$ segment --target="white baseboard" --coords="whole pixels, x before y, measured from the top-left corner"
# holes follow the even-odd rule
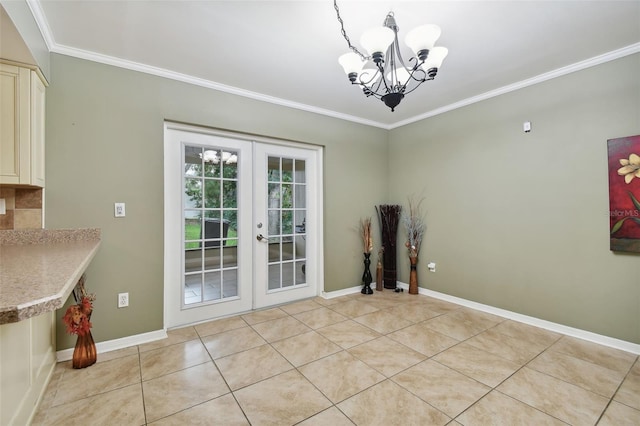
[[[322,291],[321,296],[325,299],[331,299],[347,295],[356,293],[361,291],[362,286],[354,286],[356,287],[352,287],[335,291],[329,292]]]
[[[419,292],[420,294],[446,301],[523,323],[587,341],[632,353],[640,356],[640,345],[630,342],[571,327],[506,310],[460,298],[420,287]],[[323,297],[329,299],[355,293],[361,291],[362,285],[350,288],[327,293],[323,292]],[[408,284],[400,282],[396,282],[398,287],[408,290]]]
[[[99,354],[121,349],[154,341],[163,339],[167,337],[166,330],[163,329],[154,331],[107,341],[96,343],[97,354]],[[57,362],[67,361],[72,359],[74,348],[57,351],[56,354]]]

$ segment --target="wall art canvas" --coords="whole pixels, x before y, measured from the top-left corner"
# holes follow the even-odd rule
[[[607,140],[608,150],[609,194],[610,207],[609,211],[610,225],[610,247],[611,251],[633,252],[640,253],[640,135],[626,137]]]

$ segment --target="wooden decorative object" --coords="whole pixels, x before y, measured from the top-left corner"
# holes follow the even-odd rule
[[[410,277],[408,294],[418,294],[419,292],[418,288],[417,267],[417,263],[418,257],[410,257]]]

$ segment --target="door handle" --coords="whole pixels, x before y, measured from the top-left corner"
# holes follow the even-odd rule
[[[270,238],[265,237],[261,234],[258,234],[256,237],[257,241],[266,242],[268,243],[269,239]]]

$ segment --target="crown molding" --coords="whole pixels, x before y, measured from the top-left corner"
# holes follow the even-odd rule
[[[628,46],[569,65],[540,75],[475,96],[419,115],[390,125],[388,129],[393,129],[460,108],[498,96],[515,91],[549,80],[582,70],[640,52],[640,42]]]
[[[640,42],[524,80],[420,114],[416,116],[390,124],[384,123],[284,99],[188,75],[119,58],[74,48],[56,43],[39,0],[26,0],[50,52],[114,66],[174,80],[256,100],[335,118],[369,126],[390,130],[461,108],[479,102],[537,84],[552,79],[630,55],[640,52]]]

